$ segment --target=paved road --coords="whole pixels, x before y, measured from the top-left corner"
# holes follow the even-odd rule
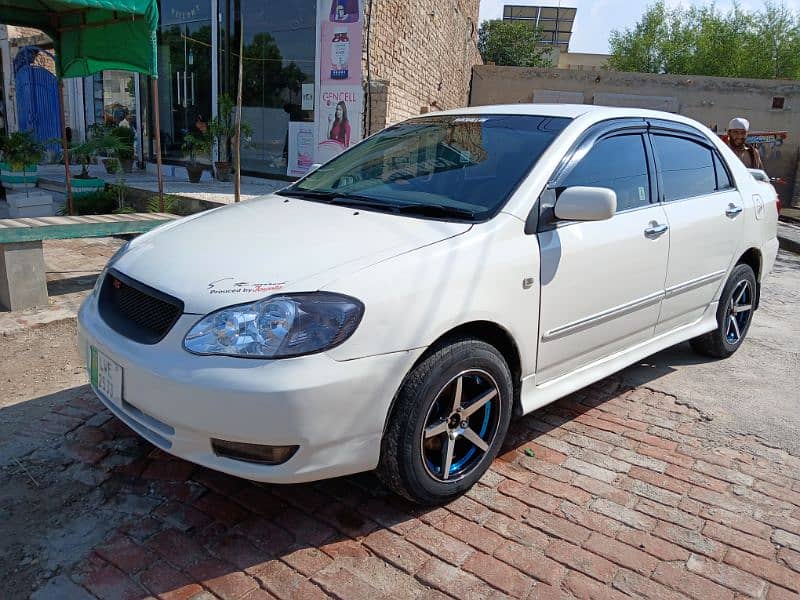
[[[761,309],[756,313],[747,341],[733,357],[722,361],[707,360],[694,354],[687,343],[665,351],[624,372],[624,380],[631,385],[642,385],[674,396],[712,418],[711,427],[721,432],[752,434],[761,437],[764,442],[790,451],[800,457],[800,329],[800,257],[786,252],[780,252],[774,271],[764,286]]]
[[[70,367],[74,359],[38,332],[39,347],[20,332],[0,338],[0,364],[17,365],[21,359],[40,386],[0,407],[0,424],[11,424],[0,438],[0,569],[4,597],[70,600],[167,598],[263,600],[329,598],[525,598],[530,600],[604,598],[797,600],[800,589],[800,458],[774,446],[796,449],[797,395],[799,259],[782,254],[747,344],[729,361],[705,362],[681,346],[514,422],[503,452],[480,483],[465,496],[445,507],[424,510],[393,497],[369,474],[298,486],[257,485],[174,459],[139,438],[101,406]],[[51,336],[74,335],[65,324],[45,327]],[[44,364],[50,366],[51,379],[36,374]]]

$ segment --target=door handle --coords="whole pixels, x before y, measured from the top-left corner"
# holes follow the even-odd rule
[[[730,218],[734,218],[743,212],[743,208],[732,203],[730,203],[727,208],[725,214]]]
[[[649,225],[644,231],[645,237],[652,239],[656,239],[668,231],[669,227],[665,224],[660,224],[654,221],[649,224]]]

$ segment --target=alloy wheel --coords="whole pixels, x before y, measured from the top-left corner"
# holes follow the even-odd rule
[[[423,463],[429,475],[438,481],[447,482],[456,481],[468,475],[480,462],[491,446],[497,433],[502,409],[499,387],[490,374],[481,370],[471,370],[460,373],[441,388],[427,414],[422,432],[421,448]]]
[[[737,344],[742,338],[743,334],[746,330],[752,315],[753,307],[753,298],[752,287],[748,281],[744,280],[738,283],[735,287],[728,306],[725,334],[727,341],[731,344]]]

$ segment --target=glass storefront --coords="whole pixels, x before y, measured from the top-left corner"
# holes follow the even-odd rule
[[[161,8],[161,24],[158,42],[159,93],[162,154],[165,159],[179,160],[183,158],[182,144],[187,133],[206,126],[211,119],[212,107],[212,33],[211,6],[209,0],[163,0]]]
[[[303,85],[315,84],[316,0],[218,0],[219,26],[216,36],[212,34],[212,0],[161,0],[161,25],[159,35],[159,100],[162,153],[167,162],[180,162],[186,159],[181,149],[185,134],[205,128],[213,117],[212,92],[216,78],[218,94],[226,93],[235,99],[237,86],[239,39],[244,29],[243,94],[243,120],[252,130],[251,138],[242,151],[242,171],[246,174],[286,176],[289,121],[314,122],[314,110],[304,110],[302,101]],[[144,140],[149,156],[154,159],[150,88],[143,78],[140,98],[145,126]]]
[[[248,123],[252,129],[252,139],[242,152],[242,171],[286,175],[288,149],[288,122],[293,121],[313,122],[314,110],[302,110],[302,85],[315,83],[316,0],[304,0],[293,2],[282,2],[278,0],[231,0],[236,33],[232,46],[238,52],[240,30],[244,26],[243,79],[243,121]],[[232,64],[228,67],[235,74],[238,68],[237,57],[231,53]],[[231,92],[235,92],[235,77],[231,77]]]

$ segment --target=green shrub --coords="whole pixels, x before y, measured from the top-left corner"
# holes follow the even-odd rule
[[[184,199],[178,196],[169,194],[164,194],[164,212],[184,216],[192,215],[188,202]],[[160,208],[159,196],[155,195],[149,199],[147,208],[149,212],[162,212],[158,209]]]
[[[111,130],[111,134],[119,139],[121,143],[120,147],[116,151],[117,157],[124,160],[131,160],[134,156],[134,131],[129,127],[123,127],[117,126]]]
[[[18,131],[0,139],[0,155],[4,161],[8,163],[15,171],[22,171],[25,166],[32,165],[36,165],[42,160],[45,150],[44,145],[34,139],[32,132],[27,131]]]
[[[117,193],[113,190],[106,190],[73,197],[73,206],[74,214],[83,215],[112,214],[118,207],[118,198]]]

